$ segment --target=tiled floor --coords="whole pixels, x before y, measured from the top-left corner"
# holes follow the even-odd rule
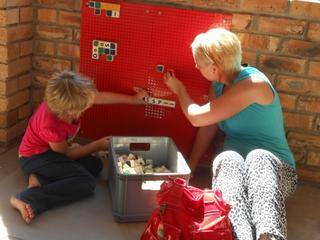
[[[47,212],[43,214],[36,219],[29,225],[24,224],[17,211],[11,208],[8,202],[8,198],[13,194],[23,189],[25,184],[23,176],[18,168],[17,159],[17,148],[0,155],[0,240],[8,239],[23,240],[70,240],[75,239],[79,240],[126,239],[138,239],[144,227],[145,223],[120,224],[113,221],[108,191],[106,189],[106,182],[103,180],[99,181],[95,196],[76,203]],[[320,187],[313,184],[305,183],[300,182],[297,191],[293,198],[289,199],[287,206],[288,228],[288,240],[320,240],[320,208],[318,207],[320,202]],[[191,184],[202,187],[210,187],[210,170],[201,169],[196,175],[196,180]]]

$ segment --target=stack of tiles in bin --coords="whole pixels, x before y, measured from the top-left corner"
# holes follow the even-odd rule
[[[113,61],[115,56],[117,55],[117,44],[118,43],[105,41],[93,40],[92,45],[92,59],[94,59],[98,60],[100,57],[100,55],[106,55],[106,61]]]
[[[96,1],[89,1],[88,5],[89,7],[94,9],[94,15],[101,15],[102,10],[105,10],[106,12],[106,16],[110,17],[119,18],[120,16],[120,5],[118,4],[109,3]]]

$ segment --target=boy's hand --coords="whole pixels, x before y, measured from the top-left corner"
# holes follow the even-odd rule
[[[147,91],[143,89],[138,87],[134,87],[133,89],[136,93],[133,97],[133,103],[138,104],[145,104],[145,101],[144,100],[148,95]]]
[[[103,151],[108,149],[110,138],[110,136],[106,136],[108,137],[104,137],[99,139],[95,141],[95,143],[97,147],[97,151]]]

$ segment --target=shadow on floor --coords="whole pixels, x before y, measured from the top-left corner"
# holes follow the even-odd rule
[[[112,216],[109,194],[107,190],[106,181],[99,181],[94,197],[88,198],[70,205],[58,208],[47,212],[38,217],[30,226],[26,225],[21,219],[19,213],[10,207],[8,200],[11,195],[16,193],[24,188],[26,184],[21,172],[18,168],[17,149],[15,148],[0,156],[0,240],[7,239],[3,236],[10,235],[9,239],[20,240],[80,240],[85,239],[101,240],[105,239],[130,240],[138,239],[146,223],[116,223]],[[317,207],[320,201],[320,187],[311,184],[300,182],[295,195],[288,202],[287,207],[288,229],[288,240],[320,240],[320,208]],[[211,176],[210,169],[201,168],[196,174],[196,178],[190,184],[203,188],[210,188],[211,182]]]

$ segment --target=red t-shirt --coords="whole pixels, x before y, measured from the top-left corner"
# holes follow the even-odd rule
[[[36,111],[30,119],[25,133],[19,148],[19,155],[25,157],[29,157],[35,154],[39,154],[44,152],[50,149],[49,142],[61,142],[75,136],[80,126],[80,123],[70,124],[60,119],[50,111],[45,102],[42,102]]]

